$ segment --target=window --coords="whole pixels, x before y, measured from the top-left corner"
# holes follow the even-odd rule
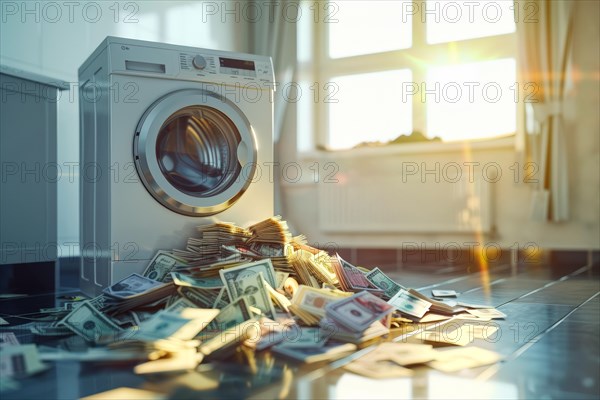
[[[520,94],[516,74],[515,4],[511,1],[490,0],[460,1],[423,0],[418,2],[385,0],[381,1],[348,1],[326,2],[304,1],[298,34],[300,87],[304,95],[298,108],[299,150],[307,150],[322,146],[331,149],[351,148],[363,142],[387,142],[399,136],[419,132],[430,138],[439,137],[444,142],[461,140],[490,138],[515,133],[517,125],[517,102]]]

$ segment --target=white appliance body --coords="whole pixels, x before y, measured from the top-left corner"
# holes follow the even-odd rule
[[[220,220],[245,225],[267,218],[273,214],[273,103],[274,77],[271,59],[267,57],[108,37],[79,69],[80,98],[81,164],[81,245],[82,254],[80,286],[85,293],[95,295],[111,284],[133,273],[141,273],[159,249],[185,248],[187,238],[194,235],[197,226]]]

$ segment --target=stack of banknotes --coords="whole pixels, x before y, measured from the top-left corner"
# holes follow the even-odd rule
[[[378,268],[367,269],[353,265],[341,257],[310,246],[304,236],[292,236],[286,222],[279,217],[273,217],[246,228],[223,222],[199,227],[196,235],[188,239],[186,249],[160,250],[142,273],[130,275],[106,288],[99,296],[69,303],[68,307],[45,310],[43,318],[20,327],[42,336],[59,336],[77,335],[92,345],[87,352],[67,352],[45,346],[38,349],[22,348],[23,358],[33,359],[31,371],[40,370],[40,362],[73,358],[84,361],[139,360],[134,372],[141,374],[196,369],[200,363],[229,357],[241,348],[257,351],[268,351],[306,363],[335,360],[385,337],[389,340],[366,356],[346,366],[349,371],[369,376],[405,376],[411,373],[408,367],[414,364],[424,364],[448,372],[499,361],[495,353],[472,346],[473,332],[481,334],[481,330],[471,329],[469,340],[452,342],[453,335],[441,335],[427,329],[414,330],[417,343],[392,343],[393,331],[414,323],[431,323],[453,319],[476,326],[478,322],[507,317],[502,312],[488,307],[449,302],[440,297],[451,291],[440,291],[435,299],[393,280]],[[435,350],[432,346],[440,342],[459,346],[472,345],[455,353]],[[7,360],[4,369],[22,371]]]

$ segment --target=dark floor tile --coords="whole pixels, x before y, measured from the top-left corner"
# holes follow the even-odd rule
[[[580,276],[557,282],[551,286],[516,300],[518,302],[549,304],[563,304],[576,306],[587,300],[600,290],[600,281],[584,279],[585,278]]]
[[[499,371],[493,378],[494,380],[513,381],[520,381],[527,390],[527,398],[575,398],[600,397],[600,355],[598,351],[600,344],[598,333],[600,326],[597,312],[599,308],[599,298],[597,297],[573,312],[552,329],[542,333],[536,342],[517,357],[502,365]],[[539,303],[536,307],[545,307]]]

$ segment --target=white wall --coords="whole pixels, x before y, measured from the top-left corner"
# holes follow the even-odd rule
[[[340,174],[358,171],[365,175],[401,171],[402,162],[427,162],[427,164],[471,161],[483,164],[493,162],[500,164],[503,176],[493,187],[492,211],[495,228],[494,233],[481,238],[467,235],[435,234],[367,234],[359,232],[352,234],[328,234],[318,230],[317,185],[308,180],[295,184],[283,184],[283,214],[296,231],[306,234],[313,243],[335,243],[341,247],[379,247],[400,248],[403,242],[425,243],[429,247],[449,243],[480,242],[494,242],[506,248],[522,248],[531,241],[539,248],[570,249],[600,249],[600,148],[599,144],[600,120],[598,109],[600,102],[600,89],[598,84],[600,32],[597,17],[600,11],[598,1],[588,1],[578,8],[575,16],[573,82],[566,93],[565,118],[569,164],[570,221],[563,223],[543,223],[531,221],[529,217],[532,191],[528,184],[515,184],[511,167],[518,159],[514,148],[500,147],[495,149],[448,151],[436,154],[421,152],[353,158],[346,157],[335,159],[340,169]],[[277,149],[281,160],[302,162],[304,174],[311,176],[313,160],[302,160],[297,157],[295,119],[293,115],[286,123],[287,128]],[[444,207],[444,193],[439,193],[440,207]]]
[[[243,18],[239,18],[239,12],[228,13],[219,2],[146,1],[126,2],[73,2],[74,6],[68,6],[68,2],[2,2],[2,19],[0,27],[0,63],[7,66],[71,82],[71,90],[62,94],[59,104],[58,161],[63,168],[63,176],[59,182],[58,193],[58,243],[78,242],[78,176],[67,175],[69,163],[79,161],[79,142],[77,72],[80,65],[106,36],[118,36],[143,40],[157,41],[198,47],[245,52],[248,47],[248,28]]]

